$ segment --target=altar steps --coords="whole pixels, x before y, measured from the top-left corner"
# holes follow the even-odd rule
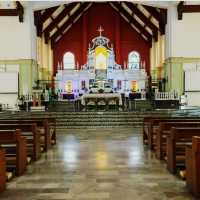
[[[143,100],[137,99],[139,100],[129,100],[129,110],[133,110],[131,111],[138,110],[144,111],[147,110],[152,110],[153,106],[152,102],[148,100]]]
[[[75,103],[72,101],[57,101],[57,102],[48,106],[48,110],[54,112],[58,112],[56,111],[60,112],[64,112],[63,111],[67,112],[74,111],[75,109]]]
[[[168,110],[162,111],[164,110],[159,110],[157,111],[146,111],[118,112],[119,111],[113,112],[58,112],[60,111],[54,112],[39,112],[41,111],[35,112],[8,112],[4,113],[1,117],[6,118],[4,117],[11,118],[19,117],[25,118],[31,115],[32,116],[36,116],[40,117],[51,116],[56,118],[57,129],[79,129],[96,128],[129,127],[141,127],[143,122],[143,118],[147,116],[160,115],[166,116],[169,115],[182,115],[182,114],[186,115],[186,113],[179,112],[178,110]]]
[[[143,118],[147,115],[143,113],[129,112],[76,112],[78,113],[73,113],[58,115],[57,113],[57,127],[61,129],[70,128],[74,129],[75,128],[79,129],[84,128],[91,128],[112,127],[140,127],[142,126]]]

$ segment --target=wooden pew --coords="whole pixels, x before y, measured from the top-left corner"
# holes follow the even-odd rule
[[[171,117],[169,118],[153,118],[149,121],[148,130],[148,136],[147,134],[148,140],[148,145],[151,150],[154,150],[156,136],[156,132],[158,128],[159,123],[161,122],[174,121],[178,121],[182,122],[187,121],[200,121],[200,118],[198,117],[191,117],[187,118],[179,117]]]
[[[143,144],[148,144],[148,139],[150,124],[152,119],[159,119],[168,118],[165,116],[155,116],[151,117],[153,116],[147,116],[149,117],[144,117],[143,122]],[[169,119],[169,116],[168,117]]]
[[[11,119],[15,119],[22,120],[26,119],[27,120],[48,120],[49,128],[50,135],[51,145],[55,145],[56,143],[56,119],[57,118],[46,115],[40,115],[42,116],[38,115],[38,117],[36,114],[32,115],[34,114],[27,116],[22,117],[24,116],[13,116]],[[9,119],[11,118],[1,118],[4,119]]]
[[[200,195],[200,137],[194,136],[192,139],[192,145],[186,147],[186,183],[189,189],[195,196],[199,197]]]
[[[148,144],[148,135],[149,129],[148,131],[150,120],[153,118],[151,117],[144,117],[143,122],[143,144]]]
[[[169,134],[172,127],[200,127],[200,121],[194,122],[196,121],[169,121],[171,122],[167,121],[169,122],[160,122],[159,125],[158,130],[155,132],[157,133],[156,136],[156,155],[157,158],[162,160],[166,155],[166,138]]]
[[[49,147],[50,149],[51,143],[50,132],[49,127],[49,123],[47,119],[0,119],[0,124],[29,124],[36,123],[37,125],[38,130],[39,128],[41,139],[40,138],[41,146],[44,150],[44,151],[48,151]]]
[[[5,150],[2,148],[0,148],[0,192],[3,192],[5,190],[6,186],[6,167],[5,154]]]
[[[55,145],[57,140],[56,135],[56,118],[51,115],[52,114],[44,113],[26,113],[18,113],[14,114],[10,114],[6,116],[5,115],[1,116],[0,115],[0,120],[5,120],[3,119],[9,120],[13,119],[13,120],[17,119],[15,120],[48,120],[50,136],[51,140],[51,145]]]
[[[6,159],[6,165],[7,169],[9,169],[14,170],[16,175],[18,176],[23,174],[25,172],[27,163],[27,146],[26,139],[21,135],[21,131],[17,129],[18,130],[0,130],[0,145],[5,149]]]
[[[176,173],[176,168],[178,165],[184,167],[185,165],[185,149],[187,145],[192,143],[192,136],[200,136],[200,128],[198,127],[186,127],[182,128],[178,127],[173,127],[167,137],[167,168],[172,174]]]
[[[40,134],[38,130],[37,126],[34,122],[33,124],[0,124],[0,130],[13,130],[20,129],[21,131],[22,136],[23,136],[26,138],[27,142],[27,155],[29,156],[35,161],[39,159],[41,155],[40,144]]]
[[[56,130],[56,119],[55,117],[45,116],[47,115],[43,116],[37,116],[33,115],[35,116],[30,116],[30,119],[34,120],[39,119],[44,119],[48,120],[49,126],[50,127],[49,130],[50,130],[51,144],[54,145],[56,144],[57,140],[56,133],[57,135]]]

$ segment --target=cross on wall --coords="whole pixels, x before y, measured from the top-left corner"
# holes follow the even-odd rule
[[[97,30],[99,32],[100,36],[102,36],[102,32],[104,32],[104,30],[101,25]]]

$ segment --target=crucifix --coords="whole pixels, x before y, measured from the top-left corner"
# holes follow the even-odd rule
[[[105,30],[100,26],[97,31],[101,34],[99,35],[102,36],[102,32]]]

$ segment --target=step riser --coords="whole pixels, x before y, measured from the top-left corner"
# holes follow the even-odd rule
[[[98,128],[118,128],[122,127],[126,128],[131,127],[142,127],[143,122],[143,118],[148,116],[157,115],[164,116],[171,115],[173,111],[158,111],[148,112],[144,111],[124,112],[116,112],[118,111],[112,112],[68,112],[59,111],[55,112],[34,112],[36,113],[25,112],[15,113],[17,114],[11,113],[2,115],[3,118],[7,117],[10,118],[20,117],[25,119],[36,116],[42,118],[46,116],[51,116],[56,118],[56,123],[57,129],[68,129],[73,128],[71,129]]]

